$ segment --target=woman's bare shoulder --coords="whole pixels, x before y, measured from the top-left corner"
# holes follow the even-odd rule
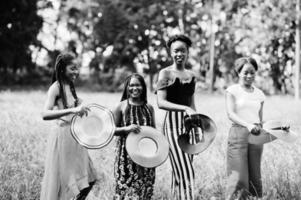
[[[125,109],[127,104],[127,100],[122,100],[124,101],[119,102],[115,109],[116,110],[120,112],[123,112]]]
[[[48,94],[51,94],[56,96],[59,95],[59,85],[57,81],[51,84],[53,85],[50,86],[48,90]]]
[[[169,78],[172,74],[172,71],[171,66],[166,67],[164,68],[159,71],[159,79]]]

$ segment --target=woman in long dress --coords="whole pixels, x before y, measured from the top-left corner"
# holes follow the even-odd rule
[[[50,86],[42,115],[44,120],[57,120],[56,132],[52,133],[48,141],[46,161],[45,162],[45,170],[40,199],[43,200],[68,200],[73,199],[80,200],[84,200],[90,191],[96,180],[96,173],[87,151],[87,150],[76,142],[71,135],[70,130],[71,119],[74,114],[83,115],[88,112],[88,108],[81,105],[73,84],[79,73],[75,58],[72,54],[67,53],[58,55],[55,66],[55,72],[52,85]]]
[[[143,77],[138,74],[133,74],[126,80],[121,101],[114,111],[116,124],[117,128],[115,134],[117,137],[115,169],[116,188],[114,198],[116,200],[122,200],[126,199],[131,200],[148,200],[152,198],[155,179],[155,168],[147,168],[134,163],[128,154],[125,145],[127,135],[131,132],[139,134],[142,125],[155,127],[154,109],[151,105],[147,103],[147,96],[146,85]]]
[[[164,135],[166,136],[170,146],[170,151],[169,156],[172,168],[172,188],[174,199],[184,200],[185,199],[189,200],[194,199],[194,179],[195,175],[192,163],[192,157],[181,150],[178,143],[178,137],[185,132],[185,128],[183,122],[184,117],[186,114],[190,115],[196,112],[194,100],[195,82],[195,76],[193,72],[185,68],[185,67],[189,53],[189,48],[191,45],[191,40],[187,37],[183,35],[176,35],[171,37],[167,43],[167,47],[168,47],[173,60],[173,64],[163,69],[159,73],[157,87],[157,99],[158,107],[167,111],[166,114],[163,126]]]

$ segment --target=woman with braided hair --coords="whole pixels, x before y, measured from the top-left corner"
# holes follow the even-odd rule
[[[68,200],[73,199],[80,200],[84,200],[90,191],[96,179],[96,173],[91,160],[86,149],[77,143],[72,137],[70,131],[70,126],[72,117],[75,113],[81,116],[88,113],[88,108],[82,105],[77,95],[73,84],[79,73],[75,58],[72,54],[65,53],[58,55],[55,65],[55,70],[51,86],[50,86],[42,115],[44,120],[57,120],[57,125],[56,130],[50,137],[48,141],[47,154],[45,165],[45,172],[42,184],[41,196],[40,200]]]

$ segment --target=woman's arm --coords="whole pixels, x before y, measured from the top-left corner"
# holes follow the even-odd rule
[[[114,109],[113,113],[114,115],[115,123],[116,127],[114,135],[116,136],[120,136],[125,135],[131,132],[139,133],[141,128],[137,125],[134,124],[127,126],[120,127],[122,118],[122,114],[123,108],[124,106],[122,102]]]
[[[196,111],[195,100],[195,95],[194,93],[192,97],[191,106],[190,107],[194,110]]]
[[[231,94],[228,92],[226,92],[226,111],[229,119],[233,122],[245,127],[250,131],[255,127],[256,127],[255,125],[247,122],[242,119],[236,114],[235,109],[235,97]]]
[[[261,102],[259,113],[259,118],[261,126],[260,129],[262,129],[263,121],[263,110],[264,102],[265,101]],[[276,139],[277,139],[277,137],[271,134],[266,134],[265,137],[268,137],[268,140],[272,141]]]
[[[196,110],[195,99],[195,93],[194,91],[192,98],[191,105],[190,106],[193,110],[198,111]],[[197,75],[196,73],[190,70],[188,70],[190,74],[191,73],[192,78],[196,79]],[[196,89],[196,84],[194,90],[195,92]]]
[[[263,108],[264,102],[261,102],[261,104],[259,112],[259,116],[260,124],[263,124]]]
[[[70,114],[74,114],[78,112],[78,109],[74,108],[65,109],[59,110],[53,110],[53,109],[55,105],[55,100],[58,95],[59,97],[59,89],[57,85],[55,84],[53,84],[49,89],[47,94],[47,98],[42,112],[42,116],[43,120],[50,120],[57,119],[63,116],[69,115]]]
[[[156,128],[155,114],[154,109],[152,105],[148,104],[149,109],[150,108],[152,120],[154,128]]]

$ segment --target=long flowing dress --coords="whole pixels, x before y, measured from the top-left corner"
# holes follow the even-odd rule
[[[117,139],[116,149],[115,170],[116,187],[115,192],[114,199],[117,200],[129,199],[130,200],[148,200],[152,198],[155,179],[155,168],[146,168],[134,163],[128,154],[126,150],[125,144],[126,140],[126,136],[119,136]],[[154,126],[151,111],[146,104],[140,105],[133,105],[129,104],[124,115],[123,113],[122,119],[121,126],[127,126],[131,124],[143,125],[148,126]]]
[[[69,200],[72,198],[77,197],[77,199],[84,199],[83,192],[87,194],[96,180],[96,172],[86,149],[77,143],[72,136],[70,131],[71,117],[67,116],[57,121],[57,126],[54,132],[49,136],[47,147],[47,154],[45,164],[45,170],[40,199],[43,200]]]
[[[182,111],[167,111],[166,114],[163,126],[163,131],[169,143],[170,147],[169,157],[171,162],[172,172],[172,191],[175,199],[188,200],[194,199],[194,171],[192,163],[193,157],[182,151],[179,146],[178,141],[178,137],[185,132],[185,129],[183,121],[185,113]],[[164,78],[158,82],[157,86],[157,90],[167,90],[167,95],[166,99],[170,102],[183,105],[190,106],[195,89],[195,79],[194,77],[187,81],[183,82],[177,77],[170,76]]]

